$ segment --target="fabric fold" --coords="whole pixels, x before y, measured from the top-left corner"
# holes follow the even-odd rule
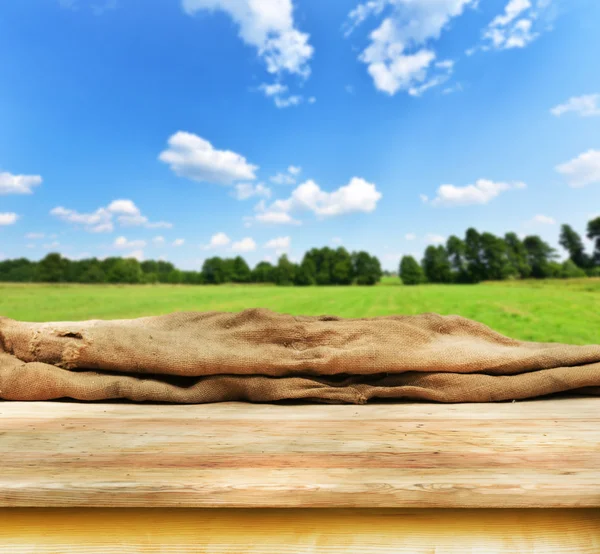
[[[530,398],[559,392],[580,390],[588,394],[600,394],[600,347],[526,342],[507,338],[482,324],[461,317],[432,314],[387,316],[374,318],[348,319],[331,316],[291,316],[259,308],[236,313],[210,312],[185,312],[127,320],[35,323],[0,318],[0,398],[7,400],[43,400],[69,398],[86,401],[116,399],[162,402],[197,403],[237,400],[260,402],[302,400],[359,404],[375,398],[422,399],[444,402],[483,402]]]

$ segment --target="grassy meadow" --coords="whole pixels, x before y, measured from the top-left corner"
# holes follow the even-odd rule
[[[457,314],[483,322],[501,333],[524,340],[581,344],[600,343],[600,279],[525,281],[486,283],[475,285],[427,285],[412,287],[402,286],[396,278],[386,278],[376,287],[281,287],[266,285],[187,286],[181,285],[94,285],[0,284],[0,316],[29,321],[38,321],[125,318],[162,314],[185,310],[209,311],[213,310],[236,311],[252,307],[263,307],[286,313],[310,315],[330,314],[348,317],[364,317],[393,314],[414,314],[424,312],[436,312],[442,314]]]

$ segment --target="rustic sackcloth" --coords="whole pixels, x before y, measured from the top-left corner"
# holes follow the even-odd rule
[[[44,323],[26,323],[0,317],[0,398],[7,400],[45,400],[67,398],[89,401],[111,399],[192,403],[244,400],[260,402],[297,399],[336,403],[364,403],[373,398],[406,398],[450,402],[483,402],[530,398],[568,390],[600,395],[600,346],[581,346],[516,341],[499,334],[484,325],[461,317],[430,314],[353,319],[326,316],[316,317],[283,315],[260,308],[237,313],[189,312],[127,320]]]

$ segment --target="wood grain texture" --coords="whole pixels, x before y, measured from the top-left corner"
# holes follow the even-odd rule
[[[600,550],[600,510],[496,510],[374,509],[370,510],[308,509],[271,510],[191,509],[1,509],[0,514],[0,554],[84,554],[129,553],[293,554],[325,553],[332,554],[508,554],[597,554]]]
[[[0,507],[77,507],[216,507],[449,508],[600,507],[600,399],[579,397],[492,404],[464,404],[400,403],[357,406],[319,405],[265,405],[230,403],[191,406],[111,404],[43,403],[0,403]]]

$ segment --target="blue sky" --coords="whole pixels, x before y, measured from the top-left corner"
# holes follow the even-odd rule
[[[159,0],[4,0],[0,10],[0,256],[38,259],[53,250],[70,257],[119,255],[166,259],[185,269],[198,269],[207,256],[241,254],[252,264],[287,252],[296,260],[310,247],[341,244],[350,250],[366,249],[380,257],[385,268],[396,268],[401,254],[414,253],[470,226],[500,234],[512,229],[520,234],[537,233],[556,245],[560,223],[568,222],[583,234],[587,220],[600,213],[600,3],[594,0],[335,0]]]

